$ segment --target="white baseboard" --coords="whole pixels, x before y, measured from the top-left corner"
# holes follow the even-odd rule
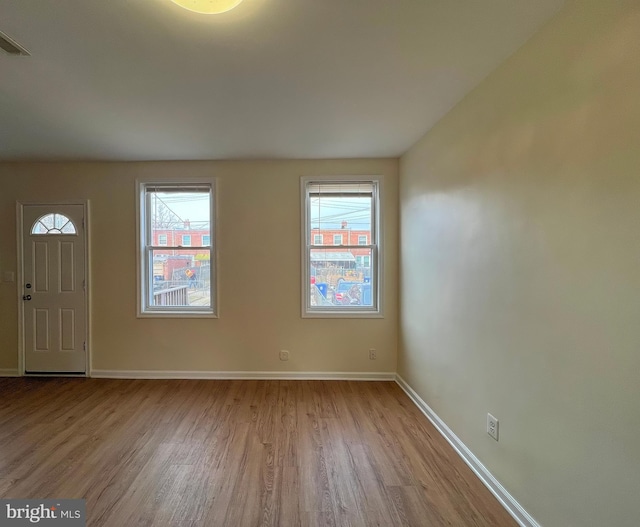
[[[0,369],[0,377],[16,377],[20,376],[18,370],[19,369]]]
[[[177,371],[152,370],[92,370],[90,376],[94,378],[139,379],[200,379],[223,380],[227,379],[250,380],[348,380],[371,381],[393,381],[397,378],[395,372],[297,372],[275,371]]]
[[[449,443],[482,482],[486,486],[521,527],[541,527],[536,521],[499,482],[469,449],[400,375],[396,375],[396,382],[430,421],[440,433]]]

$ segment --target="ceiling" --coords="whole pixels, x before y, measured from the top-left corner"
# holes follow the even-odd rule
[[[9,56],[0,50],[0,160],[130,160],[295,158],[394,157],[402,154],[475,86],[513,52],[561,7],[564,0],[245,0],[237,9],[221,15],[199,15],[182,9],[167,0],[0,0],[0,30],[30,51],[30,57]]]

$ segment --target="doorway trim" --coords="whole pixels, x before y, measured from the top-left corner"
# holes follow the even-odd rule
[[[89,256],[90,252],[90,200],[57,200],[52,202],[41,201],[16,201],[16,235],[17,245],[16,300],[18,308],[18,376],[41,376],[50,377],[54,376],[89,377],[92,370],[92,353],[91,330],[92,325],[90,304],[91,300],[91,264]],[[57,205],[78,205],[83,207],[84,222],[82,232],[84,243],[85,287],[85,315],[86,325],[85,330],[86,352],[86,362],[84,374],[26,374],[25,369],[24,303],[22,299],[24,279],[24,241],[23,237],[24,229],[24,206],[48,206],[53,207]]]

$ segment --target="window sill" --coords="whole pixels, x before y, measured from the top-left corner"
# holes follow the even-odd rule
[[[329,311],[315,310],[313,311],[306,311],[302,313],[302,318],[342,319],[354,318],[355,319],[384,319],[384,314],[379,311],[342,311],[338,312],[334,311]]]
[[[217,314],[212,311],[210,312],[200,311],[196,312],[172,311],[146,311],[137,313],[137,318],[184,318],[189,319],[202,318],[215,319],[219,318]]]

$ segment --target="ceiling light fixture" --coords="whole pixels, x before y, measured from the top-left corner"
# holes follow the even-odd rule
[[[171,0],[176,4],[188,10],[203,14],[218,14],[226,12],[238,6],[243,0]]]

